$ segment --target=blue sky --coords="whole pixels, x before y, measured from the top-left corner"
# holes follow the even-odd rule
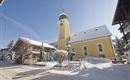
[[[105,24],[113,34],[112,38],[114,38],[116,36],[120,37],[122,36],[118,30],[118,27],[116,26],[111,26],[113,18],[117,3],[117,0],[5,0],[4,4],[2,5],[0,13],[1,25],[1,30],[0,34],[2,35],[0,45],[1,43],[1,47],[5,47],[9,42],[11,40],[17,40],[17,38],[24,36],[35,40],[44,41],[48,43],[52,42],[57,41],[58,35],[58,19],[59,15],[62,11],[63,8],[66,14],[67,13],[69,17],[71,33],[79,32],[80,31],[91,28],[99,26]]]

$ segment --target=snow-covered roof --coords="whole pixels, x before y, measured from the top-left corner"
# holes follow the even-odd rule
[[[22,37],[19,38],[19,39],[27,43],[29,43],[33,45],[42,46],[42,43],[44,47],[46,47],[56,49],[56,48],[51,45],[48,44],[44,42],[43,43],[39,41],[33,40],[28,38]]]
[[[63,12],[59,14],[59,16],[64,15],[68,15],[64,12]]]
[[[58,41],[54,42],[49,44],[57,48],[58,46]]]
[[[30,51],[34,54],[40,54],[40,51]]]
[[[70,36],[70,38],[69,43],[76,42],[80,41],[93,39],[101,37],[109,36],[112,35],[110,31],[108,29],[106,25],[102,25],[102,26],[97,27],[83,31],[77,33]]]

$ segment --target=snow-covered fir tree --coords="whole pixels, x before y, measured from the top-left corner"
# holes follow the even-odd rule
[[[119,55],[123,55],[125,43],[124,42],[122,39],[118,39],[116,36],[115,43],[115,47],[116,51],[118,54]]]

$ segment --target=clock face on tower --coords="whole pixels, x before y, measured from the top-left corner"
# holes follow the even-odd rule
[[[60,26],[63,26],[63,23],[61,19],[60,24]]]
[[[60,26],[63,26],[63,23],[61,21]]]
[[[65,34],[65,27],[63,26],[63,22],[61,20],[60,25],[60,37],[63,38],[64,38]]]

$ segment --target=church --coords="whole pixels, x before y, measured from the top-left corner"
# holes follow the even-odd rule
[[[112,44],[111,37],[112,34],[111,33],[106,26],[106,25],[99,26],[91,29],[86,30],[72,34],[70,34],[70,30],[69,21],[68,15],[66,13],[62,12],[59,17],[58,22],[58,41],[55,43],[53,43],[51,44],[57,46],[58,49],[66,50],[70,50],[76,52],[76,53],[75,57],[78,58],[82,58],[86,56],[101,57],[105,57],[110,59],[114,59],[115,53],[114,54],[114,49]],[[69,49],[67,48],[68,44],[70,46]]]

